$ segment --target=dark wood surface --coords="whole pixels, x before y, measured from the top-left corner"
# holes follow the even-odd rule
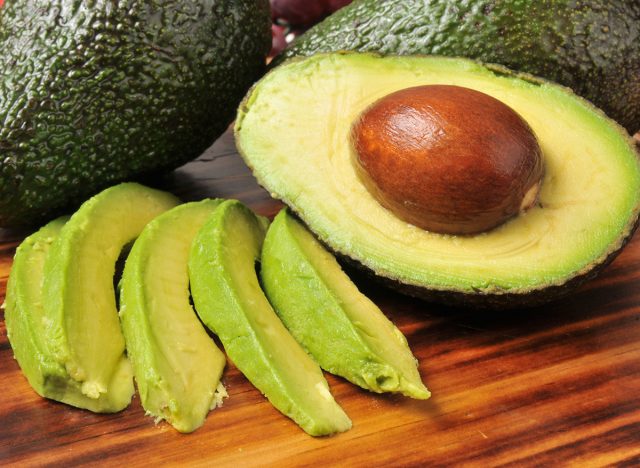
[[[42,399],[31,390],[13,358],[2,319],[0,323],[0,466],[102,464],[115,466],[168,464],[191,465],[301,465],[322,464],[358,466],[391,465],[558,465],[597,466],[611,464],[640,465],[640,240],[636,238],[602,275],[565,300],[536,309],[494,313],[447,308],[404,297],[362,280],[358,284],[404,332],[419,362],[422,377],[434,395],[427,401],[415,401],[401,397],[373,395],[337,378],[327,375],[333,393],[355,423],[352,431],[332,437],[313,439],[272,407],[230,364],[222,377],[230,395],[223,407],[212,412],[203,427],[189,435],[180,434],[164,423],[155,425],[152,418],[145,416],[137,396],[129,408],[116,415],[98,415]],[[202,157],[175,172],[159,183],[189,201],[206,196],[239,198],[261,214],[272,215],[282,206],[258,186],[234,150],[231,134],[226,134]],[[12,256],[23,234],[0,230],[0,295],[3,299]]]

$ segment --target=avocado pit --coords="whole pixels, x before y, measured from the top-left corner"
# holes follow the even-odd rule
[[[490,230],[531,207],[536,203],[544,171],[541,149],[531,128],[515,111],[497,99],[476,90],[450,85],[428,85],[403,89],[381,98],[364,111],[352,126],[351,133],[354,165],[363,183],[379,203],[407,222],[429,231],[456,235],[473,234]]]

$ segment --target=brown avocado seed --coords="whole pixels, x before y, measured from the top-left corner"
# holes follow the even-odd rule
[[[500,101],[479,91],[451,85],[427,85],[400,90],[381,98],[363,112],[353,125],[351,131],[355,167],[365,185],[379,203],[407,222],[430,231],[452,234],[471,234],[490,230],[535,204],[544,172],[541,149],[531,128],[515,111]]]

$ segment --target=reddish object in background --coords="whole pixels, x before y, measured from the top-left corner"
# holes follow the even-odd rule
[[[292,27],[306,28],[310,27],[337,10],[351,3],[352,0],[270,0],[273,22],[283,22]]]
[[[312,0],[271,0],[272,20],[282,20],[290,25],[309,27],[319,21],[325,14],[326,5],[324,1]]]
[[[352,0],[270,0],[272,21],[272,49],[269,56],[272,57],[280,53],[295,37],[334,12],[352,2]]]
[[[0,7],[2,7],[4,0],[0,0]]]
[[[327,8],[327,13],[332,13],[337,10],[351,3],[353,1],[351,0],[326,0]]]
[[[271,31],[272,29],[272,47],[271,51],[269,55],[274,56],[278,54],[284,50],[287,45],[286,36],[287,32],[287,28],[276,24],[272,24]]]

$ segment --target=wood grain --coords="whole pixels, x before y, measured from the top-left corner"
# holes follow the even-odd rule
[[[111,466],[132,465],[188,465],[297,466],[314,464],[352,466],[392,465],[415,466],[425,465],[486,466],[498,465],[539,466],[557,465],[600,466],[612,464],[627,466],[640,465],[640,240],[634,240],[602,275],[569,298],[542,308],[493,313],[447,308],[404,297],[360,279],[358,284],[404,332],[420,364],[420,372],[434,396],[426,402],[367,393],[338,378],[327,376],[332,390],[355,424],[351,431],[334,437],[313,439],[271,407],[231,364],[222,377],[230,395],[223,407],[212,412],[203,427],[191,435],[181,435],[164,423],[157,425],[145,415],[136,396],[131,407],[116,415],[97,415],[40,398],[31,390],[13,358],[2,319],[0,326],[0,380],[4,389],[0,404],[0,465],[11,466],[98,464]],[[236,153],[228,133],[202,157],[161,180],[150,182],[173,191],[187,201],[207,197],[235,197],[245,202],[261,214],[272,216],[281,206],[256,184]],[[4,294],[14,249],[25,233],[0,231],[0,296]]]

